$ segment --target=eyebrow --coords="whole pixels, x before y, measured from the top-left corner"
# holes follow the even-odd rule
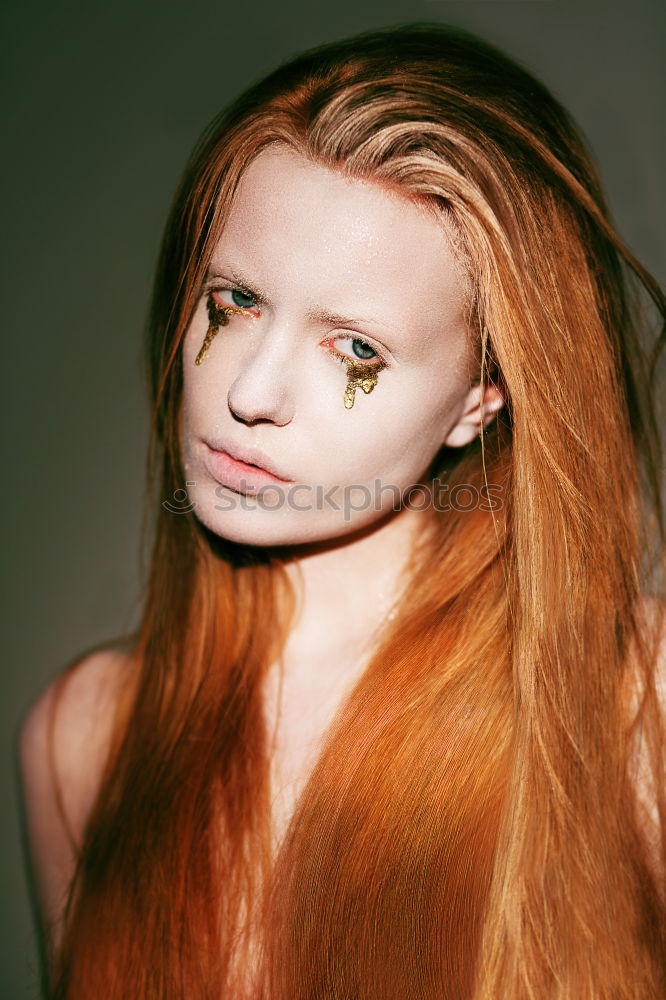
[[[225,268],[226,273],[216,267],[211,266],[206,273],[205,282],[207,283],[212,280],[233,280],[241,290],[253,296],[260,302],[266,303],[269,297],[257,287],[255,283],[238,268]],[[310,309],[306,314],[306,318],[311,321],[338,326],[345,326],[350,324],[380,326],[388,329],[387,325],[376,319],[370,318],[344,316],[321,308]]]

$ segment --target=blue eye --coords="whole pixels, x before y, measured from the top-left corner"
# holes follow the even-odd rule
[[[216,288],[210,290],[209,294],[216,305],[224,307],[229,306],[246,309],[254,309],[258,304],[258,299],[253,295],[238,288]]]
[[[376,363],[380,363],[385,364],[384,360],[380,354],[363,339],[349,335],[338,335],[340,336],[330,337],[325,342],[326,346],[333,350],[338,356],[370,365]],[[351,353],[343,352],[335,346],[338,341],[351,341]]]
[[[358,338],[352,338],[352,350],[360,360],[371,360],[377,356],[377,352],[365,342]]]
[[[241,308],[252,308],[256,305],[256,301],[253,296],[246,293],[239,289],[231,289],[231,295],[235,305]]]

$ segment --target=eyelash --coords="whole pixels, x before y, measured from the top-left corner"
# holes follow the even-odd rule
[[[328,337],[325,345],[329,345],[334,341],[341,339],[355,341],[372,350],[376,356],[370,359],[358,358],[343,354],[332,347],[328,346],[329,351],[341,359],[353,360],[359,365],[370,368],[380,364],[384,367],[388,366],[387,361],[382,352],[372,344],[360,337],[349,335]],[[215,293],[229,293],[240,292],[243,296],[254,300],[256,306],[261,307],[265,301],[257,294],[244,287],[236,286],[223,287],[219,286],[205,285],[203,291],[211,299]],[[252,307],[241,307],[251,309]]]
[[[245,297],[253,299],[255,303],[259,307],[264,304],[262,299],[256,294],[244,288],[237,286],[231,287],[209,286],[205,286],[204,291],[208,298],[212,298],[215,292],[220,293],[224,292],[231,293],[238,292]],[[252,307],[241,307],[250,309]]]

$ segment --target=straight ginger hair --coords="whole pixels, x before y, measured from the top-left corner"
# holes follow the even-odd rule
[[[152,518],[143,613],[132,639],[131,670],[118,702],[108,760],[79,852],[49,986],[53,999],[324,1000],[653,1000],[666,995],[666,828],[664,728],[657,683],[664,534],[660,489],[661,450],[654,389],[656,365],[666,335],[664,294],[615,233],[595,168],[572,119],[539,81],[484,41],[440,24],[418,22],[373,31],[308,51],[280,66],[241,95],[205,131],[185,168],[164,233],[147,329],[147,357],[152,403],[146,518]],[[382,630],[369,664],[334,719],[279,850],[270,847],[269,738],[261,695],[262,677],[285,643],[296,602],[279,552],[232,543],[205,528],[191,512],[175,516],[160,503],[184,484],[179,437],[182,396],[181,345],[242,172],[259,152],[277,143],[345,176],[369,180],[427,207],[450,228],[470,281],[467,315],[479,376],[502,384],[507,408],[469,446],[442,449],[430,472],[454,486],[501,484],[503,504],[442,512],[412,556],[398,613]],[[645,834],[648,808],[637,793],[636,748],[639,731],[642,760],[652,778],[653,837]]]

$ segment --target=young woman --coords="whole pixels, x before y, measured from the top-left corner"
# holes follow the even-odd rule
[[[186,168],[167,226],[156,276],[147,349],[152,397],[152,549],[141,625],[130,639],[79,658],[35,704],[22,728],[22,757],[34,866],[48,934],[50,995],[59,998],[260,998],[264,1000],[499,1000],[654,1000],[666,991],[666,930],[662,578],[664,536],[659,494],[660,452],[653,387],[666,307],[663,293],[614,233],[594,166],[568,114],[532,76],[480,40],[432,23],[380,30],[313,50],[280,67],[237,99],[207,130]]]

